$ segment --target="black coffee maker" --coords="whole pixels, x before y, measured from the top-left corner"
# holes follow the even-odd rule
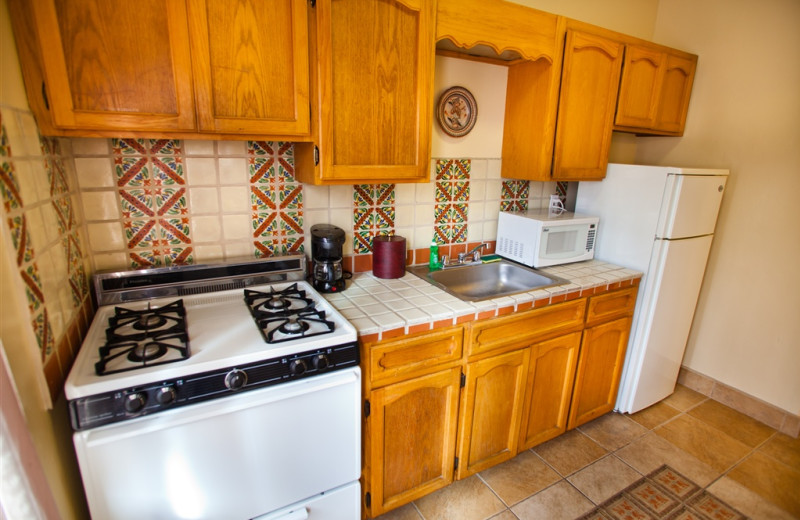
[[[345,239],[345,233],[341,228],[327,224],[317,224],[311,227],[312,263],[312,285],[318,291],[323,293],[338,292],[344,290],[345,284],[342,262],[343,255],[342,250]]]

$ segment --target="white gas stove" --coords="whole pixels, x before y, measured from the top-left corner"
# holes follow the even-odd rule
[[[161,517],[202,518],[255,518],[320,499],[335,488],[339,510],[343,499],[352,506],[340,518],[357,518],[359,509],[360,437],[360,376],[356,329],[305,281],[305,256],[297,255],[256,261],[99,274],[94,279],[99,308],[65,384],[76,448],[92,516],[107,518]],[[190,488],[176,487],[173,462],[176,456],[190,469]],[[345,453],[319,453],[310,447],[330,444]],[[130,497],[125,489],[132,481],[145,490]],[[185,513],[180,507],[196,508],[199,516]],[[195,499],[186,502],[186,492],[194,490]],[[238,469],[231,475],[221,463]],[[298,458],[284,460],[287,450]]]

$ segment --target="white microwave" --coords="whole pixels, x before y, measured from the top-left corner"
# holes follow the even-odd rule
[[[508,259],[533,267],[543,267],[593,259],[595,237],[600,218],[563,211],[559,212],[542,209],[517,212],[500,212],[498,220],[496,254]]]

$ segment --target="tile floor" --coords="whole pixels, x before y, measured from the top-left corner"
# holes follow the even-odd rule
[[[405,506],[380,516],[378,520],[552,520],[577,518],[663,464],[667,464],[753,519],[800,519],[800,442],[705,396],[679,385],[673,396],[632,416],[610,413],[546,443],[521,453],[512,460],[455,483]]]

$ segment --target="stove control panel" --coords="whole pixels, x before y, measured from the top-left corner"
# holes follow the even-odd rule
[[[359,361],[359,350],[357,342],[302,352],[280,358],[267,360],[156,382],[146,385],[76,399],[69,402],[70,417],[73,429],[80,430],[133,419],[143,416],[202,401],[219,398],[240,392],[288,382],[358,365]]]

